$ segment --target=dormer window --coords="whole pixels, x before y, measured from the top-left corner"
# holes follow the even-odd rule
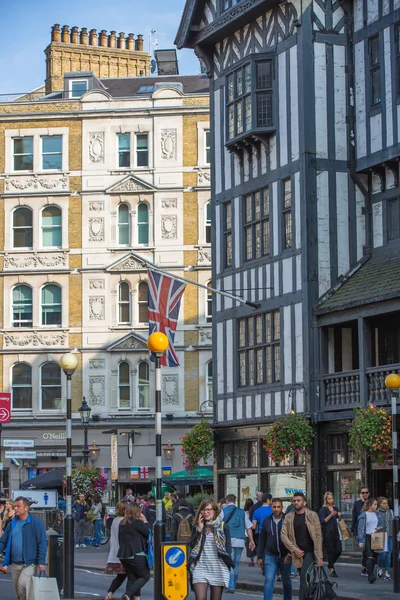
[[[84,93],[88,90],[88,81],[86,80],[75,80],[71,81],[71,97],[74,98],[78,98],[82,97]]]

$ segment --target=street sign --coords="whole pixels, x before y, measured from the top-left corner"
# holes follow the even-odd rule
[[[166,600],[184,600],[188,594],[188,582],[187,559],[187,547],[183,544],[175,544],[164,543],[162,546],[162,552],[163,560],[162,564],[163,572],[163,576],[162,580],[163,586],[162,591]]]
[[[9,423],[11,420],[11,393],[0,392],[0,422],[1,424],[5,423]]]
[[[12,496],[14,500],[20,496],[27,498],[36,503],[32,506],[35,508],[56,508],[58,503],[58,494],[56,490],[16,490],[12,492]]]
[[[3,447],[8,448],[33,448],[35,444],[34,445],[34,440],[30,439],[4,439],[3,443]]]
[[[5,458],[14,459],[36,459],[37,456],[36,451],[27,451],[18,450],[14,451],[5,451]]]

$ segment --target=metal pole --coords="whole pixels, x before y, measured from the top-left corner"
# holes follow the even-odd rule
[[[392,391],[391,404],[392,402],[392,454],[393,476],[393,500],[394,516],[392,524],[392,543],[393,575],[393,589],[394,593],[400,593],[400,584],[399,561],[398,555],[399,551],[398,535],[399,529],[399,489],[398,466],[398,449],[397,426],[397,395]]]
[[[88,428],[85,424],[84,429],[84,446],[83,450],[84,462],[84,466],[88,466],[88,458],[89,454],[88,445]]]
[[[66,510],[64,522],[64,552],[63,556],[64,562],[64,574],[63,597],[67,599],[74,598],[74,525],[72,517],[72,405],[72,374],[66,374],[67,380],[66,417]]]
[[[154,600],[163,600],[162,591],[162,573],[161,550],[161,544],[165,539],[165,526],[163,522],[162,507],[162,449],[161,436],[162,432],[161,409],[161,353],[155,353],[155,363],[156,367],[155,372],[155,436],[156,458],[155,466],[156,486],[156,520],[153,527],[154,568]]]

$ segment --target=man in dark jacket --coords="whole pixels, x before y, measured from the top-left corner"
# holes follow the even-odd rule
[[[156,499],[152,496],[148,496],[148,506],[142,511],[145,517],[151,530],[153,529],[153,526],[156,520]],[[162,504],[162,519],[165,524],[166,521],[166,510],[164,504]]]
[[[193,524],[194,517],[190,510],[191,505],[182,499],[176,512],[174,510],[172,517],[171,530],[170,537],[170,541],[184,541],[182,540],[177,540],[177,536],[180,523],[186,518],[191,528]]]
[[[174,499],[174,501],[172,511],[173,513],[177,513],[181,505],[184,505],[189,511],[193,516],[194,514],[194,509],[192,504],[183,498],[183,494],[179,491],[175,491],[172,495]]]
[[[4,533],[0,539],[0,553],[5,552],[4,567],[5,568],[12,564],[12,578],[15,590],[18,600],[26,600],[28,595],[32,577],[36,575],[37,567],[41,572],[45,571],[45,564],[47,548],[47,543],[45,527],[41,520],[29,514],[30,502],[27,498],[21,496],[16,498],[15,503],[15,515],[12,521],[8,525]]]
[[[352,515],[352,521],[351,530],[355,536],[357,535],[358,519],[362,511],[365,502],[369,498],[370,494],[369,490],[367,486],[362,486],[360,494],[360,499],[355,502],[353,506]],[[362,567],[361,574],[364,576],[368,576],[366,565],[366,559],[365,548],[362,554]]]
[[[272,600],[276,575],[279,568],[283,585],[284,600],[292,600],[292,586],[290,574],[291,570],[291,558],[288,550],[281,540],[281,534],[284,518],[282,501],[279,497],[272,500],[272,515],[264,519],[261,528],[257,549],[257,557],[260,568],[264,570],[265,579],[264,592],[264,600]]]
[[[75,548],[83,547],[87,547],[84,543],[84,538],[86,518],[89,508],[86,503],[84,494],[79,494],[78,498],[72,505],[72,515],[75,520],[75,525],[74,529],[75,537]]]

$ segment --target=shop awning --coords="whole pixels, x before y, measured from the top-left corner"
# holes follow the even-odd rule
[[[21,484],[21,489],[27,490],[30,489],[52,489],[56,488],[63,487],[64,481],[65,471],[65,467],[58,467],[44,473],[35,477],[31,478],[27,480]]]
[[[211,468],[204,467],[200,467],[191,472],[185,470],[163,477],[163,484],[180,485],[196,485],[213,484],[213,472]]]

